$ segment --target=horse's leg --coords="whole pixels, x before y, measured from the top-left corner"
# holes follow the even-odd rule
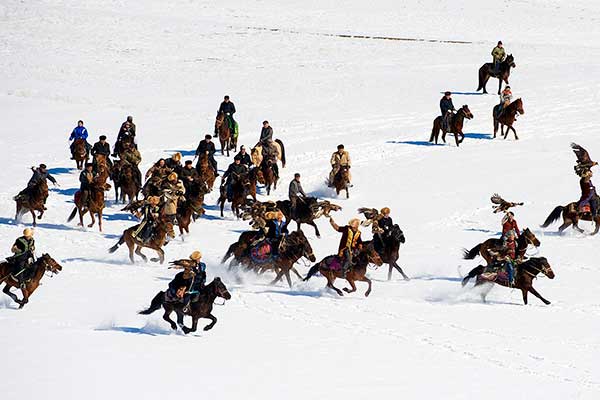
[[[445,144],[446,142],[446,138],[445,140],[447,132],[443,129],[442,130],[442,140]]]
[[[585,233],[585,231],[581,228],[578,225],[579,219],[577,218],[575,219],[573,219],[573,228],[577,230],[577,231],[581,233]]]
[[[498,126],[499,124],[496,118],[494,116],[493,127],[494,131],[494,135],[493,138],[496,138],[498,129]]]
[[[459,134],[458,132],[454,134],[456,146],[459,147],[460,142],[459,141]]]
[[[27,286],[21,288],[22,295],[22,299],[20,303],[19,309],[21,309],[27,304],[29,300],[28,300],[31,293]]]
[[[406,281],[410,280],[410,278],[403,272],[402,268],[398,265],[396,261],[393,261],[392,264],[393,267],[397,269]]]
[[[12,287],[7,284],[5,284],[5,286],[3,290],[3,293],[7,294],[10,297],[18,304],[21,305],[21,301],[18,299],[17,295],[13,293],[10,290],[11,288]]]
[[[327,281],[328,281],[326,286],[334,290],[339,296],[343,296],[343,292],[339,289],[334,286],[333,283],[335,281],[335,277],[332,277],[329,273],[326,277]]]
[[[318,238],[322,237],[320,236],[320,232],[315,222],[314,221],[310,221],[309,223],[308,221],[308,224],[314,227],[316,236],[318,237],[316,238]]]
[[[512,126],[510,126],[510,130],[511,128],[513,132],[515,137],[515,140],[519,140],[519,137],[517,136],[515,128]]]
[[[102,232],[102,211],[101,209],[98,213],[98,220],[99,228],[99,232]]]
[[[138,245],[137,244],[135,250],[135,254],[136,254],[142,258],[145,263],[148,261],[147,257],[141,252],[142,246]]]
[[[551,304],[549,303],[551,302],[547,300],[540,295],[538,292],[536,292],[538,291],[531,286],[529,287],[528,288],[529,292],[530,292],[538,298],[547,305]]]
[[[346,197],[348,200],[349,196],[349,192],[348,185],[347,183],[345,189],[346,193]]]
[[[167,309],[166,307],[164,312],[163,319],[168,322],[173,330],[177,330],[177,326],[175,322],[170,318],[170,314],[172,313],[173,309],[171,308]]]
[[[562,234],[564,230],[568,228],[572,223],[570,219],[564,219],[564,221],[562,225],[558,228],[558,233],[561,234]]]
[[[300,275],[298,271],[297,271],[295,267],[292,267],[291,269],[300,280],[303,280],[304,278],[304,277]]]
[[[368,288],[366,292],[365,293],[365,297],[367,297],[370,295],[372,288],[372,282],[370,279],[363,275],[359,280],[365,282],[367,282],[368,286]]]
[[[498,78],[499,82],[499,86],[498,93],[496,94],[500,95],[501,93],[502,84],[503,78],[500,77]],[[504,79],[506,79],[505,77]]]
[[[388,275],[387,280],[390,281],[392,277],[393,268],[394,268],[391,262],[390,264],[389,262],[388,267],[389,267],[388,270]]]
[[[208,316],[204,317],[211,320],[211,323],[208,325],[204,327],[204,331],[207,331],[213,328],[217,321],[217,318],[212,315],[213,314],[208,314]]]
[[[90,209],[89,213],[91,218],[91,223],[87,226],[90,228],[92,228],[94,226],[95,222],[95,219],[94,214]]]
[[[33,220],[32,225],[35,227],[37,224],[36,220],[36,216],[33,209],[30,210],[32,217]]]
[[[352,293],[356,291],[357,290],[353,276],[352,278],[348,276],[347,277],[346,279],[347,281],[351,287],[351,289],[345,288],[342,289],[347,293]],[[347,274],[350,275],[350,273]]]

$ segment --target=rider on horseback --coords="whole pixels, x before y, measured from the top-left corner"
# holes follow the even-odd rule
[[[274,211],[265,213],[265,219],[268,221],[265,228],[266,232],[264,235],[268,241],[271,246],[271,252],[273,256],[277,256],[281,247],[285,242],[284,238],[288,234],[287,225],[283,220],[284,216],[281,211]]]
[[[201,262],[202,254],[200,251],[194,251],[188,259],[172,261],[173,268],[182,268],[185,270],[176,274],[172,281],[168,284],[168,290],[166,294],[166,300],[172,302],[179,302],[184,304],[184,312],[188,311],[189,304],[193,301],[193,296],[197,295],[204,287],[206,282],[206,264]]]
[[[168,176],[167,181],[163,185],[162,190],[164,201],[164,205],[162,211],[169,221],[174,224],[176,219],[177,209],[179,201],[186,201],[184,196],[186,191],[182,181],[178,180],[178,176],[175,172],[171,172]]]
[[[133,167],[135,178],[139,188],[142,186],[142,175],[140,170],[139,165],[142,159],[139,151],[128,142],[124,142],[123,145],[123,149],[119,156],[122,161],[129,164]]]
[[[34,231],[30,228],[26,228],[23,232],[23,236],[17,238],[10,251],[15,255],[7,258],[7,262],[11,265],[11,274],[19,283],[22,288],[28,280],[32,278],[33,268],[30,268],[34,261],[35,243],[33,237]]]
[[[84,126],[83,120],[79,120],[77,126],[73,130],[69,138],[69,141],[74,141],[70,145],[71,156],[72,155],[71,159],[74,159],[74,145],[76,140],[81,139],[85,141],[86,151],[89,154],[92,147],[87,141],[88,134],[87,130]]]
[[[173,171],[179,176],[183,167],[181,163],[182,155],[180,152],[176,152],[170,158],[165,161],[167,167]]]
[[[244,165],[241,164],[241,160],[239,158],[235,158],[233,163],[229,165],[228,169],[224,174],[221,181],[221,186],[226,185],[227,200],[230,202],[233,196],[233,192],[232,185],[238,181],[240,177],[248,172],[248,168]]]
[[[511,103],[513,96],[512,97],[512,92],[510,86],[507,85],[500,95],[500,101],[496,118],[500,118],[505,108]]]
[[[196,150],[195,155],[195,159],[201,155],[206,153],[208,156],[208,160],[214,171],[215,177],[219,176],[217,166],[217,162],[214,157],[216,150],[214,143],[211,141],[212,137],[210,134],[205,135],[205,139],[200,142]],[[200,174],[200,163],[198,163],[196,168]]]
[[[353,258],[356,252],[359,251],[362,245],[361,233],[359,229],[360,224],[360,220],[356,218],[351,219],[346,226],[341,227],[336,224],[331,216],[329,220],[333,229],[342,234],[338,249],[338,257],[343,260],[342,269],[342,276],[345,277],[346,273],[351,267],[353,264]]]
[[[579,210],[586,205],[590,205],[590,210],[593,220],[598,214],[598,209],[597,194],[596,189],[591,180],[593,174],[591,170],[587,170],[582,173],[580,181],[580,186],[582,194],[578,204]]]
[[[245,146],[242,145],[240,148],[240,152],[233,158],[239,158],[242,165],[245,165],[249,170],[253,165],[251,158],[249,154],[247,154]]]
[[[385,241],[389,236],[394,224],[392,219],[390,216],[391,211],[389,207],[385,207],[380,210],[382,216],[377,222],[377,226],[381,232],[377,232],[374,236],[374,243],[376,250],[381,251],[384,247]]]
[[[517,222],[514,218],[514,214],[512,211],[508,211],[502,220],[502,237],[504,238],[508,232],[511,232],[516,235],[517,238],[521,235]]]
[[[262,153],[263,159],[262,163],[271,167],[276,179],[279,179],[279,171],[277,162],[279,155],[279,151],[272,140],[268,140],[262,144]]]
[[[193,160],[186,160],[183,168],[181,171],[180,177],[187,192],[189,192],[191,188],[194,181],[200,177],[197,170],[193,166]]]
[[[126,132],[127,130],[131,136],[135,137],[136,133],[136,126],[133,122],[133,117],[131,116],[127,116],[127,120],[122,123],[120,131]]]
[[[500,63],[504,61],[506,58],[506,52],[504,48],[503,49],[503,45],[502,41],[498,41],[497,46],[492,50],[491,54],[493,57],[493,73],[495,74],[499,74],[500,70]]]
[[[102,135],[99,137],[99,141],[94,144],[91,150],[91,154],[93,158],[94,170],[97,170],[96,155],[103,155],[108,163],[109,167],[112,167],[112,162],[109,157],[111,152],[110,149],[110,144],[105,140],[107,139],[105,135]]]
[[[96,176],[96,174],[93,169],[93,163],[86,163],[85,168],[80,174],[79,178],[80,184],[80,192],[81,196],[80,201],[83,207],[86,207],[91,193],[93,181]]]
[[[456,110],[453,104],[450,91],[446,91],[440,101],[440,107],[442,119],[442,130],[448,132],[449,130],[451,117]]]
[[[40,164],[38,168],[31,167],[33,174],[28,182],[27,187],[18,194],[15,198],[21,198],[30,197],[35,189],[41,184],[47,184],[46,180],[50,180],[56,187],[58,184],[56,180],[53,176],[48,173],[46,164]],[[43,203],[46,204],[46,198],[47,197],[43,198]]]
[[[135,143],[135,135],[136,137],[135,128],[135,124],[129,121],[129,116],[127,121],[123,123],[118,134],[116,143],[114,148],[113,157],[115,157],[123,151],[123,145],[128,142],[132,143],[133,147],[137,149],[137,145]],[[130,138],[131,140],[125,141],[126,138]]]
[[[160,198],[157,196],[151,196],[146,199],[145,203],[140,211],[136,212],[136,216],[142,220],[135,231],[134,231],[132,237],[138,237],[143,242],[145,242],[151,238],[153,229],[159,219],[160,211]]]
[[[270,128],[269,122],[265,120],[264,122],[263,120],[263,128],[262,126],[259,142],[259,144],[262,144],[263,146],[267,143],[271,142],[273,139],[273,130],[271,126]]]
[[[236,110],[234,103],[230,101],[230,96],[226,95],[223,102],[221,103],[219,108],[218,113],[222,112],[224,113],[229,127],[232,134],[233,135],[235,128],[236,122],[233,118],[233,114],[235,114]],[[215,135],[219,133],[218,132],[216,126],[214,131]]]
[[[290,215],[292,219],[296,218],[296,214],[297,202],[300,201],[304,202],[307,196],[303,189],[300,180],[300,176],[299,172],[294,174],[294,179],[290,182],[288,194],[289,196],[291,206],[290,207]]]
[[[348,152],[344,150],[344,144],[337,145],[337,151],[333,153],[331,157],[330,162],[332,169],[329,175],[328,186],[333,186],[334,179],[342,167],[350,169],[351,165],[350,157]],[[350,173],[348,170],[348,178],[350,182]],[[349,181],[348,186],[352,187]]]

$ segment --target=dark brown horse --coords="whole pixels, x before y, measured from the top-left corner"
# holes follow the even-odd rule
[[[345,166],[341,166],[338,171],[335,175],[333,181],[333,186],[336,190],[336,194],[339,195],[341,191],[346,190],[346,198],[349,198],[350,174],[349,167]]]
[[[264,185],[266,189],[268,195],[270,195],[271,188],[273,185],[273,190],[276,190],[277,186],[278,178],[275,174],[273,166],[272,161],[268,160],[263,160],[257,172],[256,171],[257,182]]]
[[[513,132],[516,140],[519,139],[513,126],[514,122],[516,121],[516,117],[517,113],[522,115],[524,112],[522,99],[519,98],[507,106],[502,110],[501,115],[498,115],[499,111],[500,105],[496,105],[493,109],[494,133],[494,139],[496,136],[499,125],[501,134],[500,136],[504,136],[505,140],[510,130],[514,131]],[[508,127],[505,134],[504,132],[504,126]]]
[[[546,258],[542,257],[539,258],[535,257],[515,266],[515,282],[513,287],[521,290],[524,304],[528,304],[528,293],[530,292],[547,305],[551,303],[540,295],[533,287],[533,279],[540,273],[553,280],[555,275]],[[509,288],[509,283],[503,271],[496,272],[484,273],[477,276],[475,287],[486,283],[495,283]],[[482,301],[485,302],[487,295],[493,286],[491,284],[489,289],[481,294]]]
[[[541,225],[542,229],[547,227],[556,221],[562,216],[563,220],[563,224],[559,227],[558,232],[561,233],[571,225],[580,233],[586,232],[578,226],[579,220],[588,221],[593,221],[595,224],[595,228],[592,234],[593,235],[597,234],[600,229],[600,214],[593,218],[589,209],[580,210],[578,206],[578,202],[573,202],[563,206],[557,206],[547,218],[543,225]],[[596,196],[596,200],[600,205],[600,196]]]
[[[72,221],[78,212],[80,221],[78,225],[84,227],[83,219],[84,215],[89,212],[91,219],[91,223],[87,226],[90,228],[94,226],[96,220],[93,214],[97,214],[99,230],[102,233],[102,217],[105,204],[104,192],[110,189],[110,185],[95,180],[91,186],[89,195],[87,200],[87,204],[82,204],[81,192],[77,191],[74,197],[75,207],[67,220],[68,222]]]
[[[446,142],[445,138],[447,133],[454,133],[457,148],[464,139],[464,135],[463,131],[464,119],[472,119],[473,115],[467,105],[463,105],[452,117],[449,126],[449,131],[442,127],[442,115],[435,118],[429,142],[434,142],[438,145],[439,132],[442,131],[442,139],[445,144]]]
[[[201,179],[205,182],[207,187],[208,187],[209,191],[212,191],[216,177],[215,178],[215,173],[211,165],[210,165],[208,153],[200,154],[196,167],[196,169]]]
[[[223,156],[227,151],[227,157],[231,156],[230,155],[230,151],[231,131],[227,118],[224,112],[220,111],[217,115],[215,122],[215,129],[218,133],[219,139],[221,145],[221,149]]]
[[[483,93],[487,93],[486,85],[490,77],[497,78],[499,81],[499,85],[498,94],[501,94],[502,82],[503,80],[508,86],[509,84],[508,79],[510,75],[511,69],[516,67],[512,54],[509,54],[504,61],[500,63],[499,67],[498,72],[494,71],[494,67],[493,63],[487,63],[480,67],[479,72],[479,84],[477,90],[478,91],[483,89]]]
[[[73,157],[76,162],[77,168],[78,170],[82,170],[85,163],[87,163],[89,159],[89,155],[87,151],[86,143],[85,139],[75,139],[73,146]]]
[[[372,281],[366,277],[367,267],[371,262],[378,266],[382,265],[383,261],[375,249],[372,242],[364,242],[361,250],[358,255],[354,257],[354,264],[346,273],[345,278],[351,286],[351,289],[346,288],[342,289],[347,293],[351,293],[357,291],[355,281],[362,281],[368,283],[368,289],[365,293],[366,298],[372,290]],[[337,278],[343,278],[342,273],[342,262],[337,255],[332,255],[325,258],[310,269],[304,281],[307,281],[319,271],[327,280],[327,287],[333,289],[338,295],[343,296],[343,292],[333,285]]]
[[[115,186],[115,191],[117,195],[117,184],[120,189],[120,199],[122,203],[125,203],[127,199],[129,204],[130,203],[135,200],[138,200],[138,195],[141,189],[139,184],[136,179],[135,167],[129,163],[126,162],[121,165],[119,174],[116,182],[114,182]],[[117,197],[117,203],[119,202]]]
[[[198,178],[189,184],[185,197],[186,201],[178,203],[177,216],[176,214],[180,234],[189,233],[189,226],[195,215],[202,216],[205,212],[203,205],[205,194],[209,192],[205,182],[200,178]]]
[[[503,246],[503,240],[500,238],[491,238],[479,244],[470,250],[463,249],[463,259],[470,260],[475,259],[478,255],[482,255],[488,266],[493,264],[493,256],[489,251],[496,251]],[[540,242],[535,235],[528,227],[521,234],[517,240],[516,247],[516,259],[523,259],[530,244],[536,247],[536,248],[540,246]],[[464,287],[470,279],[479,275],[483,272],[483,266],[478,266],[470,271],[468,275],[463,279],[462,284]]]
[[[390,231],[389,234],[381,239],[375,239],[373,242],[375,243],[375,247],[383,262],[389,265],[388,276],[388,280],[391,280],[393,270],[396,269],[402,276],[406,280],[411,280],[404,272],[397,262],[399,258],[399,253],[400,245],[405,243],[405,237],[399,226],[395,224]]]
[[[225,202],[230,201],[232,209],[232,210],[238,219],[241,215],[241,207],[246,204],[246,199],[251,183],[248,174],[243,174],[236,179],[232,184],[232,195],[231,200],[227,199],[227,194],[226,185],[222,185],[220,188],[220,196],[217,203],[220,207],[221,217],[225,214],[223,213]]]
[[[212,315],[212,311],[214,303],[217,297],[227,300],[231,299],[231,294],[218,276],[212,282],[204,287],[196,297],[192,299],[188,310],[184,311],[184,306],[183,302],[169,302],[165,301],[165,292],[161,291],[154,297],[149,308],[139,312],[139,314],[148,315],[158,310],[162,307],[165,311],[163,319],[168,322],[174,331],[179,325],[185,334],[196,331],[199,318],[211,319],[211,323],[204,327],[204,331],[212,330],[218,319]],[[186,327],[184,323],[184,315],[188,315],[192,317],[192,328]],[[176,311],[177,317],[177,325],[170,317],[171,313]]]
[[[31,279],[26,282],[24,286],[20,286],[19,282],[12,277],[10,272],[11,268],[8,262],[0,262],[0,284],[4,282],[5,286],[3,292],[12,298],[15,302],[19,304],[19,309],[23,308],[28,303],[29,298],[38,287],[46,271],[48,271],[52,274],[58,274],[63,268],[51,257],[47,254],[44,254],[35,261],[31,267],[35,270]],[[10,291],[12,287],[20,288],[23,297],[20,301],[17,296]]]
[[[136,254],[142,258],[144,262],[148,261],[147,257],[141,252],[141,248],[149,248],[154,250],[159,254],[159,259],[153,258],[150,261],[164,263],[165,255],[162,249],[167,240],[167,236],[174,238],[175,236],[172,223],[166,219],[161,219],[154,228],[152,237],[146,242],[141,241],[137,236],[134,236],[134,232],[138,229],[139,225],[136,225],[125,230],[119,240],[118,243],[109,249],[109,253],[113,253],[124,243],[126,243],[129,250],[129,256],[131,263],[135,263],[134,256],[134,249]]]
[[[16,208],[15,221],[17,224],[21,223],[21,217],[28,211],[31,213],[34,227],[37,225],[36,220],[42,218],[45,210],[45,201],[48,196],[48,189],[46,181],[42,181],[37,185],[33,187],[24,189],[21,193],[14,197],[16,204]],[[35,215],[35,211],[39,212],[38,216]]]

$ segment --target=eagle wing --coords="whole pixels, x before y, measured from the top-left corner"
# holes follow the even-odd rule
[[[195,263],[191,260],[185,259],[181,259],[179,260],[171,261],[170,264],[172,269],[191,269],[194,264]]]
[[[590,157],[588,152],[581,146],[575,143],[571,143],[571,147],[577,158],[577,162],[580,164],[588,164],[593,163],[593,162]]]

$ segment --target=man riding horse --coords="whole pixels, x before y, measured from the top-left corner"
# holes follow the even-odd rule
[[[246,148],[242,145],[240,148],[240,152],[233,158],[239,158],[241,163],[241,164],[245,165],[249,170],[253,165],[250,155],[246,152]]]
[[[31,167],[33,174],[28,182],[27,187],[20,192],[15,198],[15,200],[22,198],[30,198],[31,196],[38,187],[43,184],[47,185],[47,180],[50,180],[56,187],[58,184],[56,180],[47,170],[47,166],[44,164],[40,164],[38,168]],[[47,192],[45,196],[42,200],[45,205],[47,198]]]
[[[279,155],[279,151],[272,140],[268,140],[263,143],[261,141],[262,147],[262,155],[263,157],[262,164],[268,166],[272,168],[274,175],[277,181],[279,178],[279,170],[277,162]]]
[[[123,143],[122,151],[119,155],[120,160],[132,166],[133,168],[135,179],[138,187],[142,187],[142,175],[138,165],[141,163],[142,158],[140,152],[133,146],[128,141]]]
[[[115,142],[113,157],[115,157],[123,151],[123,147],[124,143],[131,143],[133,147],[137,149],[137,144],[135,143],[136,131],[135,125],[132,121],[128,121],[132,117],[128,117],[128,120],[126,121],[122,124],[118,134],[116,144]]]
[[[215,177],[219,176],[217,166],[217,162],[214,157],[216,150],[214,143],[211,141],[212,137],[210,134],[205,135],[205,139],[200,142],[196,150],[194,160],[203,154],[207,154],[209,162],[212,167],[214,171]],[[199,160],[196,166],[197,171],[200,173],[201,171],[201,165]]]
[[[593,220],[598,214],[598,200],[596,189],[591,180],[593,174],[591,170],[587,170],[582,173],[580,181],[581,195],[580,199],[578,203],[578,207],[580,210],[586,206],[589,206],[591,215]]]
[[[168,289],[165,294],[165,301],[173,303],[182,303],[184,306],[183,311],[187,312],[189,305],[205,286],[206,280],[206,264],[201,262],[202,253],[196,249],[189,257],[189,259],[177,260],[171,262],[174,268],[183,270],[175,275],[173,279],[168,285]]]
[[[336,224],[331,216],[329,219],[332,228],[338,232],[342,233],[338,249],[338,256],[342,261],[342,277],[344,277],[353,264],[353,258],[357,251],[359,251],[362,245],[361,233],[359,229],[360,224],[360,220],[356,218],[351,219],[346,226],[341,227]]]
[[[390,215],[391,211],[389,207],[383,207],[380,211],[382,216],[377,222],[376,228],[377,232],[374,235],[374,244],[376,251],[381,252],[383,249],[387,238],[389,237],[394,224],[392,219]]]
[[[500,95],[500,102],[498,106],[497,113],[497,118],[501,117],[504,110],[511,102],[513,97],[512,92],[510,86],[507,85]]]
[[[446,91],[440,101],[440,107],[442,119],[442,129],[449,132],[450,121],[454,111],[456,111],[452,100],[450,91]]]
[[[300,180],[301,177],[299,173],[294,173],[294,179],[290,182],[289,187],[288,193],[290,201],[290,215],[291,219],[297,218],[296,210],[298,201],[306,202],[307,196],[302,187]]]
[[[93,163],[86,163],[85,168],[80,174],[79,179],[80,185],[81,203],[83,207],[87,207],[92,188],[92,185],[96,176],[96,173],[93,169]]]
[[[113,164],[109,157],[111,153],[110,144],[106,141],[107,137],[104,135],[99,136],[99,141],[94,144],[91,150],[91,154],[93,158],[94,170],[97,171],[97,164],[96,155],[100,155],[104,156],[107,162],[109,167],[112,168]]]
[[[13,256],[7,258],[6,261],[10,264],[12,277],[23,287],[32,276],[36,269],[31,268],[35,257],[35,241],[33,237],[34,233],[33,229],[27,227],[23,232],[23,236],[17,238],[11,249]]]
[[[73,130],[68,140],[73,142],[70,145],[71,159],[75,159],[74,153],[75,149],[74,150],[75,141],[80,140],[78,139],[84,140],[87,154],[89,154],[92,147],[87,141],[88,135],[87,129],[85,128],[82,120],[79,120],[77,126]]]
[[[497,46],[494,47],[491,53],[493,57],[493,70],[494,74],[498,74],[500,71],[500,65],[506,58],[506,52],[503,46],[503,45],[502,41],[498,41]]]
[[[228,169],[224,174],[221,181],[221,186],[226,185],[226,190],[227,200],[230,201],[232,200],[233,194],[232,188],[233,184],[239,180],[241,176],[246,174],[248,172],[248,168],[245,165],[241,164],[241,160],[239,158],[235,158],[233,163],[229,165]]]
[[[160,215],[160,198],[157,196],[150,196],[144,203],[140,211],[136,212],[136,216],[142,219],[137,228],[132,235],[143,242],[148,241],[152,236],[154,226],[158,223]]]
[[[231,133],[233,134],[235,131],[236,122],[233,117],[233,114],[235,114],[236,110],[234,103],[230,101],[230,97],[228,95],[224,96],[224,101],[220,105],[218,112],[219,113],[223,112],[225,115]],[[216,126],[214,131],[215,135],[219,134]]]
[[[351,166],[351,162],[349,154],[345,149],[343,144],[337,145],[337,151],[333,153],[331,157],[330,162],[332,169],[329,175],[328,186],[333,186],[334,180],[339,171],[344,167],[348,169],[348,186],[353,186],[350,184],[351,176],[349,170]]]
[[[264,120],[266,121],[263,121],[263,128],[262,126],[259,142],[259,144],[265,145],[266,143],[274,141],[273,140],[273,130],[268,121]]]

